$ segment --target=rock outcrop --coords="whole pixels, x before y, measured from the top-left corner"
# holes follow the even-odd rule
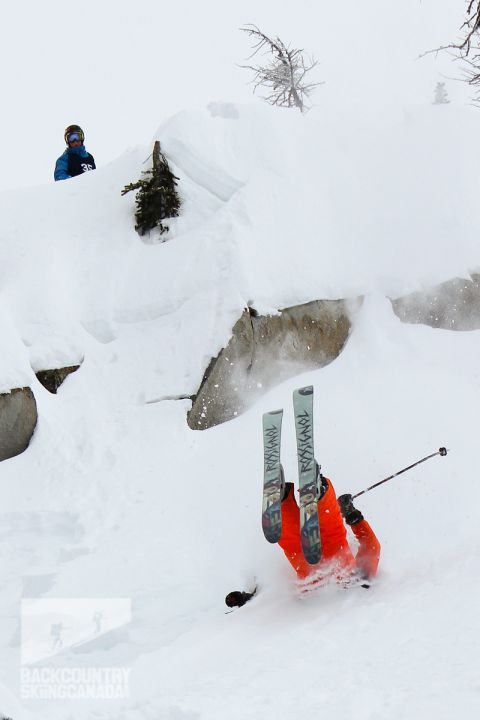
[[[347,341],[351,327],[344,300],[320,300],[281,310],[278,315],[260,316],[250,309],[246,309],[233,328],[230,342],[211,363],[207,369],[188,416],[188,424],[193,429],[205,429],[232,419],[245,410],[258,396],[283,380],[310,369],[318,368],[328,364],[338,356]]]
[[[12,389],[9,393],[0,393],[0,461],[13,457],[23,452],[28,446],[37,423],[37,408],[35,398],[32,391],[29,387]]]
[[[40,383],[51,393],[56,394],[58,388],[63,382],[68,375],[79,369],[80,365],[75,365],[67,367],[45,370],[43,370],[36,372],[36,376]]]
[[[453,330],[473,330],[480,329],[480,274],[472,274],[471,279],[455,278],[436,286],[426,292],[417,292],[392,300],[392,304],[395,314],[404,322],[425,324],[432,327]]]

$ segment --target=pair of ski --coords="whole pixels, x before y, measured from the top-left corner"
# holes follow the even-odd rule
[[[299,480],[300,538],[303,554],[308,563],[315,564],[321,560],[321,544],[317,508],[319,474],[314,455],[313,420],[313,385],[294,390],[293,397]],[[264,470],[263,501],[262,510],[262,526],[265,537],[270,543],[276,543],[280,539],[282,531],[281,503],[284,484],[283,470],[280,459],[281,433],[283,409],[263,414]]]

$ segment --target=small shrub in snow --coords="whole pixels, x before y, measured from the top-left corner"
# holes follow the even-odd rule
[[[164,224],[162,220],[178,216],[181,203],[176,187],[178,178],[172,173],[167,160],[161,151],[159,141],[155,141],[152,156],[152,168],[142,174],[146,177],[124,187],[121,194],[123,195],[133,190],[139,190],[135,199],[136,207],[135,218],[136,222],[135,229],[142,236],[154,228],[159,228],[161,235],[169,230],[168,225]]]

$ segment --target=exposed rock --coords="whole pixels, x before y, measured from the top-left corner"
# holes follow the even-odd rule
[[[422,323],[433,327],[454,330],[471,330],[480,329],[480,274],[472,274],[471,279],[455,278],[434,287],[429,291],[412,293],[408,295],[391,301],[395,313],[403,322],[412,323]]]
[[[218,357],[212,359],[205,373],[198,393],[193,399],[192,407],[188,414],[187,419],[189,427],[193,429],[204,429],[221,423],[230,420],[243,410],[248,401],[246,394],[250,395],[249,372],[251,367],[254,341],[252,320],[249,311],[245,310],[240,318],[233,327],[232,336],[227,346],[220,353]]]
[[[188,416],[188,424],[193,429],[205,429],[231,419],[247,409],[257,397],[273,386],[298,373],[326,365],[337,357],[346,343],[351,327],[343,300],[329,301],[321,300],[281,310],[279,315],[269,316],[259,316],[252,310],[246,309],[233,328],[230,342],[211,363],[207,369]]]
[[[13,457],[23,452],[28,446],[37,422],[37,410],[35,398],[32,391],[29,387],[12,389],[9,393],[0,394],[0,461]]]
[[[36,376],[40,383],[51,393],[56,394],[58,388],[69,374],[74,372],[79,369],[80,365],[76,365],[68,367],[46,370],[36,372]]]

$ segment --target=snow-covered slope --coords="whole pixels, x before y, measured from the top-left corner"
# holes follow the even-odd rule
[[[2,637],[0,710],[15,717],[194,720],[245,719],[266,714],[288,720],[309,712],[344,718],[443,718],[480,709],[476,664],[479,530],[476,479],[476,410],[480,397],[478,362],[480,335],[401,325],[385,298],[477,269],[473,111],[427,106],[375,119],[313,111],[303,118],[266,109],[218,105],[203,112],[185,112],[164,124],[157,133],[179,179],[185,207],[165,243],[141,241],[132,228],[133,195],[119,196],[124,185],[138,177],[151,148],[139,146],[95,173],[50,187],[0,195],[0,391],[30,382],[39,405],[39,423],[28,452],[0,464],[2,491],[0,628]],[[381,572],[370,591],[327,588],[301,601],[294,592],[292,573],[280,550],[264,542],[260,526],[262,454],[261,412],[285,407],[283,462],[289,479],[296,478],[291,390],[309,382],[315,386],[317,457],[339,492],[356,491],[446,444],[452,451],[362,498],[360,505],[382,542]],[[361,293],[367,297],[355,314],[353,335],[336,363],[278,386],[239,419],[198,434],[187,429],[185,416],[190,402],[176,398],[195,392],[208,360],[225,344],[234,321],[247,303],[263,311],[323,297],[353,297]],[[21,667],[19,622],[21,598],[131,598],[133,619],[122,631],[103,634],[73,648],[64,647],[49,663],[60,667],[122,667],[130,670],[130,700],[15,701]],[[33,370],[82,360],[82,367],[52,396],[36,381]],[[225,615],[224,594],[251,585],[255,576],[261,589],[257,598],[239,611]],[[462,167],[454,182],[446,166]]]
[[[378,118],[356,106],[350,114],[314,109],[305,117],[268,108],[217,104],[204,111],[186,111],[165,122],[157,132],[179,178],[184,207],[181,218],[171,222],[171,241],[158,246],[155,235],[142,244],[132,227],[133,193],[121,197],[120,190],[148,167],[151,146],[137,147],[94,174],[51,186],[0,194],[1,311],[7,313],[2,322],[5,334],[12,319],[31,352],[11,351],[1,359],[0,386],[7,389],[14,371],[22,383],[30,359],[36,369],[60,354],[59,361],[77,361],[84,351],[87,334],[103,344],[125,335],[130,339],[141,321],[162,324],[162,319],[175,313],[182,325],[195,314],[197,358],[191,355],[193,383],[174,382],[165,392],[192,392],[209,356],[216,354],[228,337],[232,324],[247,303],[264,312],[318,298],[354,297],[375,290],[394,297],[456,276],[466,276],[478,267],[476,228],[476,170],[479,152],[471,142],[477,123],[476,111],[459,107],[428,105],[383,113]],[[176,346],[181,357],[185,358],[184,346]],[[191,343],[191,330],[183,336]],[[47,343],[43,337],[57,335]]]

